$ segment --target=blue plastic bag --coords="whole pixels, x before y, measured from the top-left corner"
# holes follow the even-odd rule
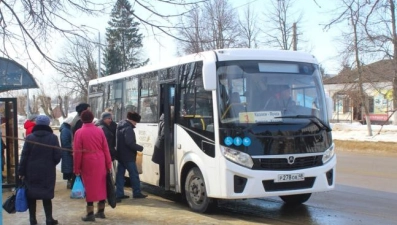
[[[81,179],[80,176],[76,176],[75,182],[74,182],[71,193],[70,198],[75,199],[80,199],[85,198],[85,189]]]
[[[28,205],[26,193],[26,187],[25,185],[21,185],[16,191],[15,208],[16,212],[24,212],[28,210]]]

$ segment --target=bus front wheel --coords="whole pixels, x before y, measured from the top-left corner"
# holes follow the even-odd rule
[[[191,209],[196,212],[202,213],[210,211],[216,207],[216,200],[208,197],[207,195],[204,178],[199,168],[195,167],[188,172],[186,177],[185,186],[185,196],[188,203]]]
[[[298,205],[303,203],[307,201],[311,197],[311,193],[308,193],[306,194],[289,195],[285,196],[279,196],[286,204],[291,205]]]

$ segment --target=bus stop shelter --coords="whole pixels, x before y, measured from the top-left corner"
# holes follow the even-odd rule
[[[18,114],[17,99],[16,97],[12,98],[6,97],[8,98],[0,98],[0,107],[1,127],[0,134],[6,146],[4,150],[1,151],[2,155],[1,159],[2,171],[2,177],[0,178],[2,185],[1,189],[8,187],[15,187],[17,183],[17,174],[19,158],[18,129]],[[10,59],[0,57],[0,93],[8,91],[33,88],[39,88],[33,76],[25,67]]]

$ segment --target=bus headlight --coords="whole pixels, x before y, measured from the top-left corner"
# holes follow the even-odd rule
[[[233,162],[246,167],[248,168],[252,168],[253,166],[253,162],[251,156],[243,152],[239,151],[223,146],[221,146],[221,151],[224,157]]]
[[[323,164],[325,164],[327,162],[333,157],[335,153],[334,148],[334,144],[332,144],[330,148],[325,151],[323,156],[322,159]]]

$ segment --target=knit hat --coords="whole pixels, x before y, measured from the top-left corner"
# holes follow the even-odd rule
[[[92,123],[92,122],[94,118],[94,117],[93,113],[89,110],[84,110],[81,114],[80,118],[83,123]]]
[[[33,121],[37,118],[37,115],[35,114],[33,114],[29,116],[28,120]]]
[[[103,112],[101,115],[102,120],[109,118],[112,118],[112,114],[108,112]]]
[[[127,114],[127,118],[130,120],[132,120],[136,122],[140,122],[141,118],[141,117],[138,113],[134,112],[128,112]]]
[[[48,116],[44,115],[40,115],[36,117],[36,125],[45,125],[49,126],[50,122],[50,118]]]
[[[86,103],[81,103],[76,106],[76,112],[79,114],[81,114],[85,109],[86,111],[89,106],[90,108],[90,105]]]
[[[72,122],[74,118],[71,116],[67,117],[64,121],[64,123],[71,124],[71,122]]]

